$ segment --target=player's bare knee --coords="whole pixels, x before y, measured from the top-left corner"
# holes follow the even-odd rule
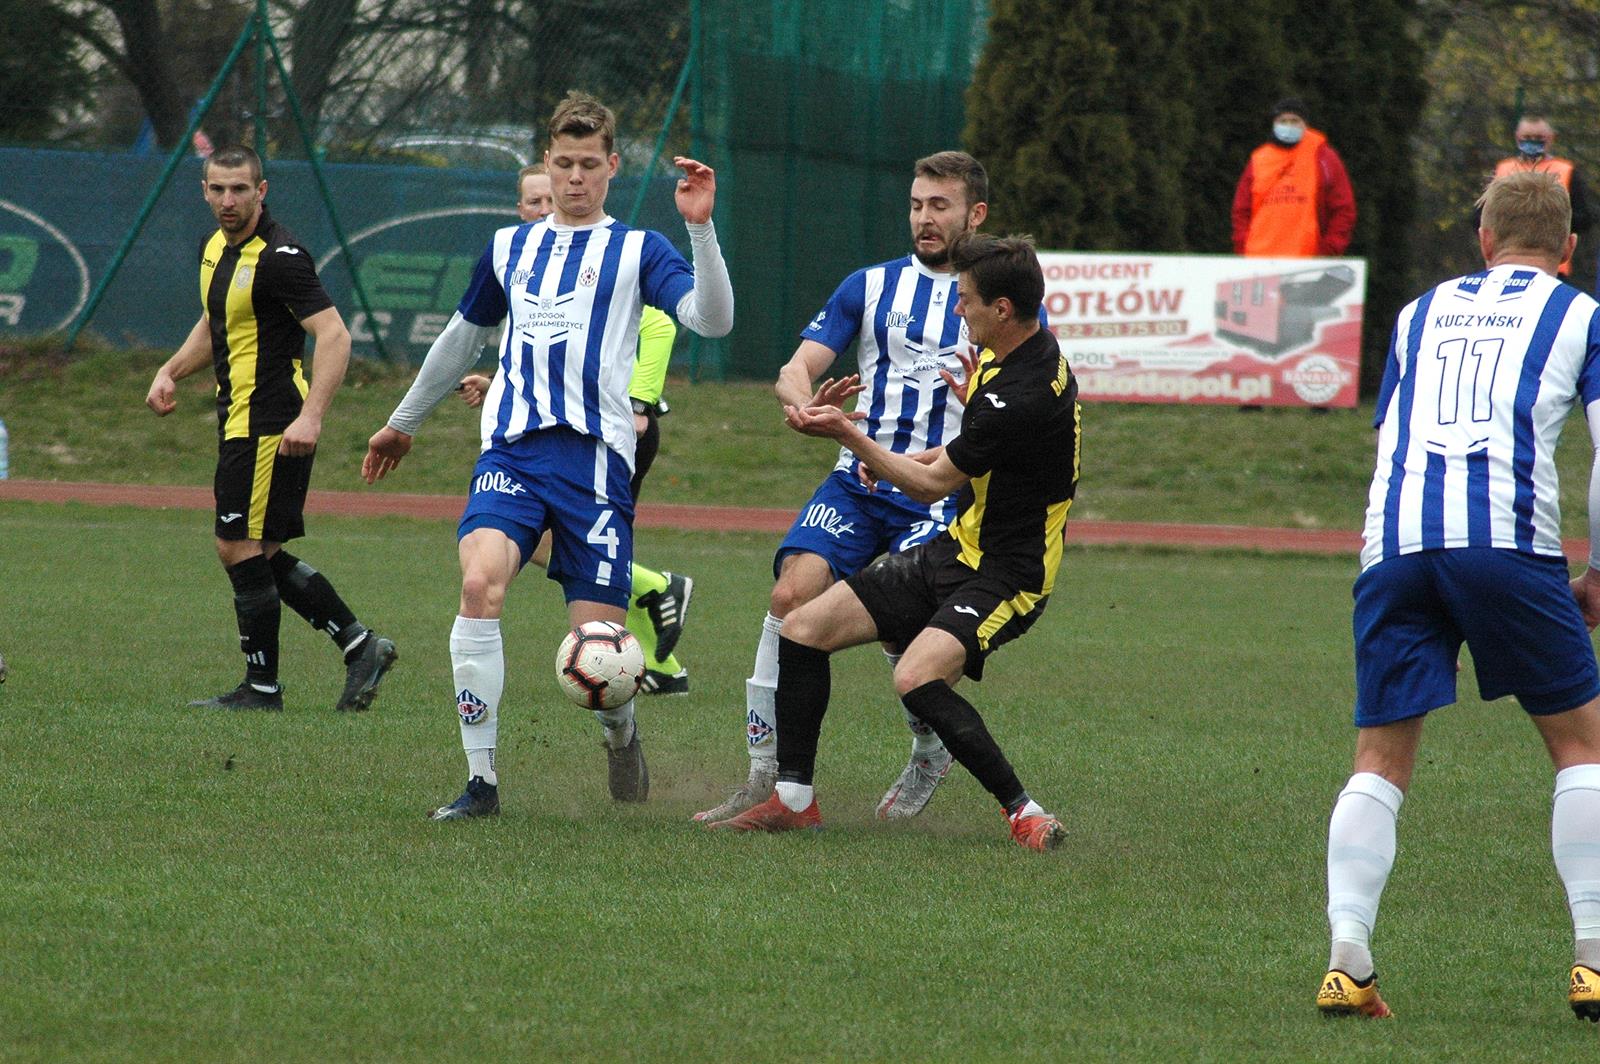
[[[896,694],[902,698],[912,691],[940,677],[921,664],[903,660],[895,666],[893,677]]]
[[[498,617],[502,606],[506,591],[505,586],[482,570],[470,569],[463,574],[461,593],[461,612],[463,616],[481,618]]]
[[[826,645],[829,627],[827,611],[808,608],[804,605],[799,605],[793,613],[784,618],[782,637],[789,640],[811,648],[832,651],[833,647]]]
[[[798,609],[814,599],[818,592],[803,581],[789,578],[787,574],[777,581],[772,590],[768,609],[775,618],[786,619]]]

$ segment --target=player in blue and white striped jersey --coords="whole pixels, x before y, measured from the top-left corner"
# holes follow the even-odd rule
[[[479,262],[457,311],[431,348],[418,377],[383,429],[371,438],[362,473],[371,484],[403,459],[421,422],[451,390],[501,323],[500,368],[482,406],[482,445],[458,532],[463,591],[450,643],[457,706],[470,777],[464,794],[431,815],[438,820],[497,814],[497,709],[504,685],[504,658],[499,619],[508,585],[532,555],[545,529],[553,534],[548,576],[561,584],[573,626],[597,619],[623,624],[631,590],[633,500],[629,485],[634,463],[635,431],[629,395],[642,305],[656,306],[703,336],[725,336],[733,324],[733,295],[711,221],[716,182],[710,168],[684,157],[675,199],[689,231],[694,268],[657,232],[632,230],[604,213],[609,180],[617,171],[614,115],[593,97],[573,91],[558,105],[550,121],[547,161],[556,211],[540,222],[499,229]],[[605,730],[610,794],[619,801],[645,801],[649,778],[630,703],[596,714]]]
[[[800,344],[779,375],[775,390],[782,406],[838,405],[836,395],[813,391],[818,379],[854,342],[862,387],[855,410],[867,412],[862,427],[871,438],[896,453],[925,453],[930,461],[958,431],[963,407],[942,374],[961,373],[966,339],[963,320],[955,314],[956,276],[949,268],[949,249],[957,236],[980,225],[987,215],[988,181],[982,165],[965,152],[945,151],[916,161],[910,195],[911,255],[852,273],[801,333]],[[776,779],[776,689],[778,634],[785,616],[886,551],[903,551],[942,532],[955,512],[954,497],[924,506],[884,483],[871,490],[858,480],[859,460],[842,448],[837,466],[803,508],[773,560],[776,579],[747,690],[744,728],[750,760],[748,780],[720,805],[696,814],[694,820],[711,823],[731,817],[769,797]],[[922,809],[951,764],[951,757],[931,728],[907,714],[913,737],[912,758],[878,807],[879,816],[909,817]]]
[[[1582,406],[1600,459],[1600,304],[1555,277],[1574,249],[1568,195],[1549,174],[1523,173],[1496,180],[1483,196],[1480,241],[1487,269],[1438,285],[1400,313],[1378,402],[1378,448],[1354,607],[1357,740],[1354,773],[1337,800],[1329,825],[1327,875],[1332,950],[1316,1004],[1325,1014],[1390,1015],[1376,985],[1369,937],[1394,856],[1396,817],[1411,776],[1426,713],[1455,701],[1458,652],[1467,643],[1484,700],[1515,695],[1540,733],[1556,769],[1551,848],[1567,892],[1576,942],[1569,1001],[1580,1016],[1600,1021],[1600,677],[1589,632],[1600,619],[1600,460],[1591,474],[1589,496],[1591,551],[1588,570],[1570,583],[1562,548],[1554,450],[1563,424],[1575,406]]]

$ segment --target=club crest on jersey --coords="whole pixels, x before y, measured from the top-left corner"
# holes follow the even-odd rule
[[[593,287],[598,279],[598,273],[593,266],[588,266],[583,269],[578,278],[578,282],[581,286],[588,287]]]
[[[487,714],[487,704],[470,690],[462,689],[458,694],[458,710],[462,723],[469,725],[477,724],[483,721]]]
[[[747,734],[749,746],[759,745],[773,735],[774,731],[773,727],[761,718],[753,711],[747,711]]]
[[[235,288],[242,289],[246,288],[250,283],[253,273],[252,267],[246,265],[238,267],[234,277],[233,284]]]

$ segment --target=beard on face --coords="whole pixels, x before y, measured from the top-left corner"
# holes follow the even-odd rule
[[[943,271],[947,269],[950,261],[950,249],[956,240],[967,231],[968,227],[964,226],[953,233],[947,234],[936,231],[936,235],[940,236],[944,242],[942,248],[936,252],[925,253],[917,248],[918,235],[913,237],[913,254],[924,265],[930,268]]]

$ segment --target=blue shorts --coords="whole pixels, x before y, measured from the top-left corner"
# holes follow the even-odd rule
[[[800,512],[774,557],[774,577],[778,575],[784,557],[796,553],[814,553],[827,561],[835,579],[844,579],[859,571],[880,554],[906,550],[943,532],[948,525],[931,517],[929,507],[884,487],[870,493],[849,471],[835,470],[824,480]],[[953,514],[954,508],[947,499],[944,512]]]
[[[1416,717],[1455,701],[1458,653],[1464,640],[1471,650],[1481,696],[1486,701],[1514,694],[1528,714],[1547,715],[1572,709],[1600,695],[1600,675],[1588,631],[1570,589],[1565,561],[1499,548],[1458,548],[1420,552],[1387,559],[1364,571],[1355,583],[1353,620],[1357,694],[1354,723],[1366,728]]]
[[[561,426],[529,433],[517,440],[482,452],[475,468],[466,506],[458,526],[458,539],[482,527],[500,530],[518,545],[525,566],[546,528],[553,534],[548,576],[561,584],[566,601],[593,601],[626,608],[630,600],[634,508],[626,462],[597,438]]]

